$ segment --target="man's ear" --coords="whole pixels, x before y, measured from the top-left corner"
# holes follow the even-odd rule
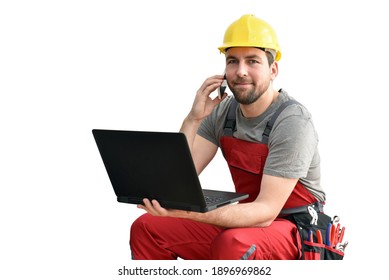
[[[270,67],[271,75],[271,79],[273,82],[278,75],[278,64],[275,60]]]

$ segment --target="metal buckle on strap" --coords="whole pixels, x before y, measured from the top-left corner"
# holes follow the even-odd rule
[[[224,135],[227,136],[233,136],[233,134],[236,129],[236,121],[235,119],[233,120],[226,120],[226,122],[224,128]]]

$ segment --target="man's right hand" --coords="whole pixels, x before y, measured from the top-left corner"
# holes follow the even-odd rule
[[[188,121],[194,121],[192,122],[200,121],[209,115],[213,110],[227,95],[225,92],[221,100],[216,96],[213,100],[210,96],[211,93],[215,91],[219,87],[220,87],[224,79],[223,75],[216,75],[206,79],[202,85],[198,90],[195,97],[191,110],[187,117]]]

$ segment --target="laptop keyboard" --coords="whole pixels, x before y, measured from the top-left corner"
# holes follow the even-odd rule
[[[208,196],[204,196],[206,204],[208,205],[209,204],[216,203],[222,200],[222,198],[220,197]]]

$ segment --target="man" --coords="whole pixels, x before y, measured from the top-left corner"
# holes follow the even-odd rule
[[[184,120],[180,131],[186,135],[198,174],[200,174],[216,154],[219,146],[222,150],[230,169],[236,190],[250,194],[248,199],[237,204],[228,205],[206,213],[167,209],[162,208],[157,201],[144,199],[144,205],[137,206],[148,212],[137,219],[132,225],[130,244],[134,259],[240,259],[298,259],[300,254],[298,234],[295,225],[283,217],[281,212],[318,202],[325,203],[325,194],[320,186],[320,160],[317,147],[318,141],[311,117],[307,109],[298,103],[290,104],[280,112],[276,113],[277,109],[288,100],[294,100],[285,91],[272,88],[278,73],[278,64],[281,54],[276,35],[271,26],[262,20],[252,15],[244,15],[228,27],[224,37],[224,43],[219,49],[226,57],[225,77],[234,97],[224,94],[221,99],[217,97],[213,99],[209,95],[220,87],[224,77],[218,74],[207,79],[197,92],[192,109]],[[235,114],[236,126],[231,128],[223,127],[230,110]],[[274,114],[278,114],[270,133],[266,126]]]

